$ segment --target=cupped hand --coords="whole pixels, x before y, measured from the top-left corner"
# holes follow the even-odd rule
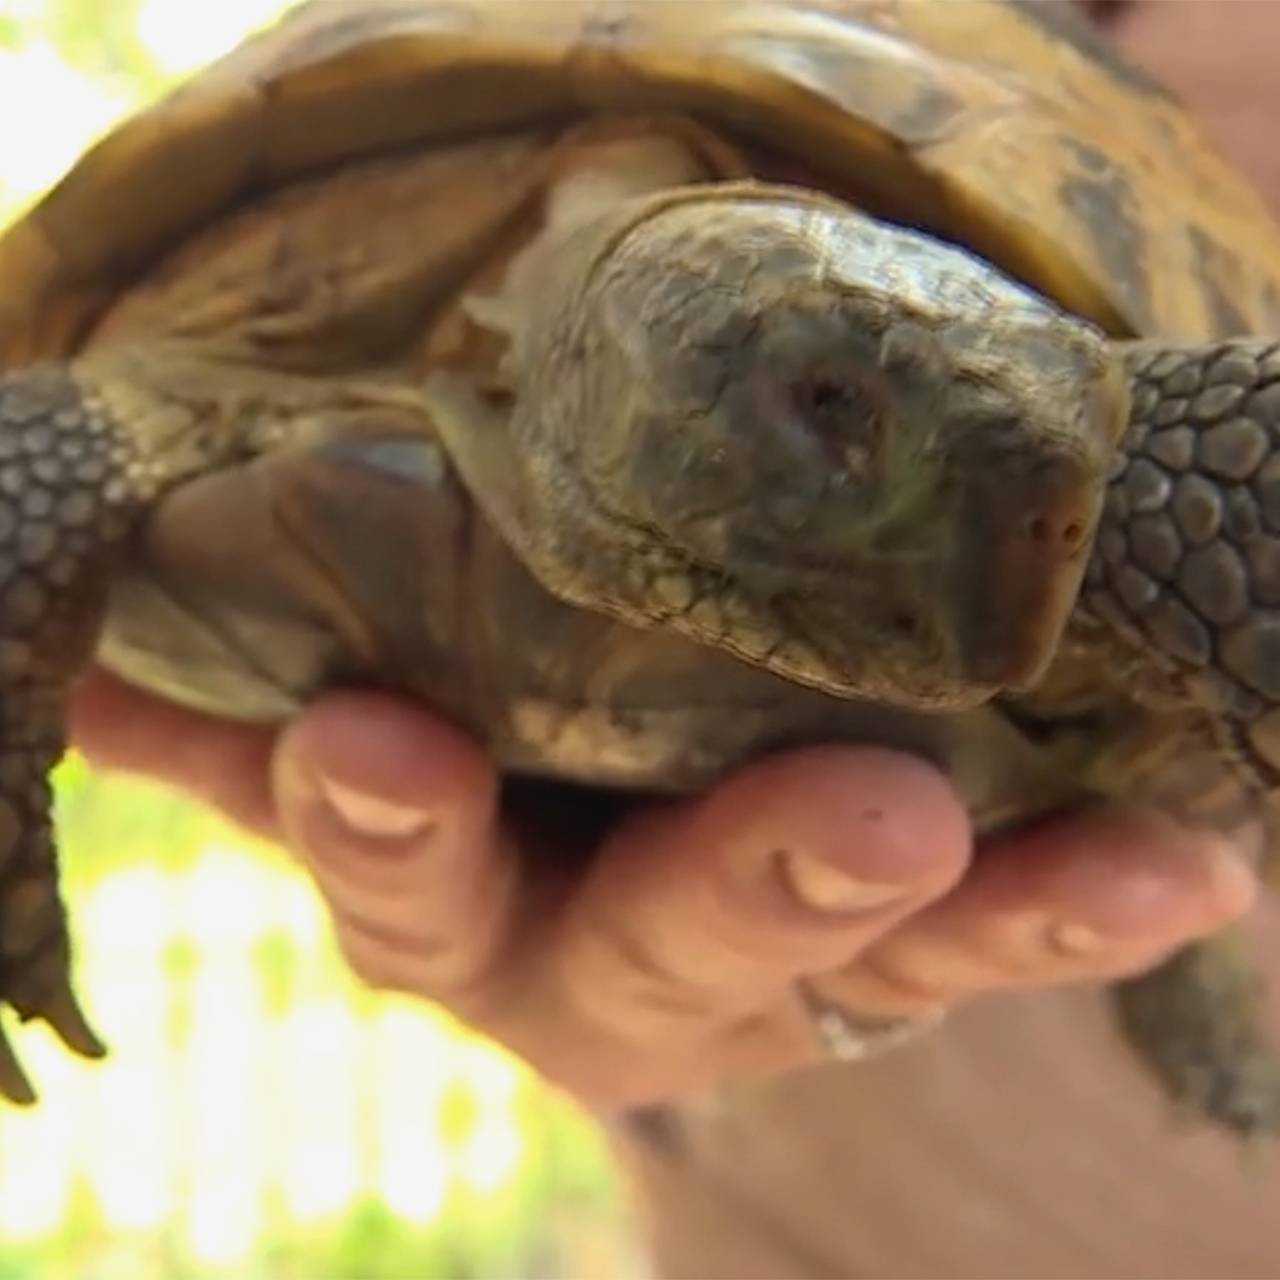
[[[1117,976],[1146,968],[1171,949],[1247,910],[1254,878],[1228,843],[1142,811],[1091,811],[985,845],[975,858],[966,814],[942,776],[918,760],[873,748],[823,746],[750,764],[702,799],[638,807],[569,875],[569,862],[520,847],[499,809],[497,782],[481,751],[458,731],[409,703],[383,695],[345,692],[325,695],[281,732],[227,723],[165,705],[100,672],[84,681],[73,707],[73,738],[92,762],[165,780],[292,849],[316,880],[349,964],[368,983],[437,1001],[527,1059],[539,1072],[593,1107],[611,1109],[687,1094],[731,1077],[761,1074],[817,1060],[824,1050],[796,989],[801,978],[825,1001],[872,1018],[930,1016],[987,992]]]

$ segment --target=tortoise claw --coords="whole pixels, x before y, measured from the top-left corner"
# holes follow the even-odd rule
[[[90,1026],[67,980],[43,1002],[38,1012],[32,1015],[45,1021],[69,1049],[86,1059],[97,1060],[106,1056],[107,1049]],[[10,1042],[4,1027],[0,1024],[0,1095],[16,1105],[27,1107],[34,1105],[39,1100]]]
[[[0,1025],[0,1094],[16,1105],[27,1107],[34,1105],[37,1101],[37,1096],[18,1060],[10,1044],[4,1028]]]
[[[52,1028],[67,1047],[84,1058],[94,1060],[105,1058],[107,1049],[89,1024],[68,981],[64,980],[59,987],[40,1007],[39,1016]]]

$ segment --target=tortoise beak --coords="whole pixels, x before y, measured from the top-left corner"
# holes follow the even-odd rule
[[[955,561],[953,582],[959,669],[972,682],[1018,692],[1036,685],[1051,661],[1076,600],[1101,507],[1104,480],[1089,457],[1064,453],[1041,461],[1031,472],[1011,476],[1006,466],[985,469],[978,482],[966,486],[961,526],[966,531]]]

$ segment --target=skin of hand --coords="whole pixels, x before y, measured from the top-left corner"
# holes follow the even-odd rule
[[[371,985],[434,1000],[503,1043],[585,1104],[606,1111],[687,1095],[729,1079],[758,1076],[821,1059],[822,1049],[794,991],[802,975],[825,997],[872,1016],[925,1015],[995,991],[1111,978],[1146,968],[1176,946],[1249,910],[1255,879],[1231,843],[1181,829],[1156,813],[1098,809],[1054,821],[975,850],[967,816],[943,777],[918,760],[877,749],[836,746],[803,750],[750,764],[703,798],[636,808],[590,854],[572,863],[521,846],[499,812],[497,780],[480,750],[457,730],[410,703],[379,694],[340,691],[323,696],[281,731],[228,723],[170,706],[96,671],[81,684],[73,708],[73,740],[95,765],[158,778],[221,810],[237,824],[288,845],[313,877],[329,907],[340,945],[355,972]]]
[[[1172,89],[1228,160],[1258,188],[1274,212],[1280,211],[1280,149],[1275,146],[1275,119],[1280,106],[1280,84],[1276,77],[1276,51],[1280,33],[1280,6],[1273,0],[1223,5],[1216,0],[1151,0],[1114,4],[1100,17],[1108,36],[1124,54]]]

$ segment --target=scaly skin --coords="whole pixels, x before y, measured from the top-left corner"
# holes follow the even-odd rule
[[[1138,343],[1125,354],[1132,378],[1131,421],[1123,445],[1125,465],[1112,476],[1083,600],[1086,607],[1108,620],[1138,648],[1159,658],[1183,680],[1193,700],[1218,712],[1218,729],[1265,789],[1280,784],[1280,482],[1280,342],[1243,340],[1180,351]]]

